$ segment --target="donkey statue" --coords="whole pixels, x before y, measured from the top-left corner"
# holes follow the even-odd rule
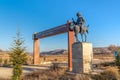
[[[82,26],[76,25],[72,22],[70,26],[70,30],[73,30],[75,34],[75,36],[76,42],[80,42],[78,38],[78,33],[80,33],[81,34],[82,42],[86,42],[87,34],[85,33],[88,33],[88,29],[89,25],[87,26],[83,25],[85,26]]]

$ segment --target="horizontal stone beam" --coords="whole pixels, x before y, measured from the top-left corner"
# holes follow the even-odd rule
[[[68,24],[66,24],[53,28],[49,29],[38,33],[37,32],[35,36],[34,34],[34,37],[35,39],[48,37],[49,36],[51,36],[64,33],[69,31],[69,29]]]

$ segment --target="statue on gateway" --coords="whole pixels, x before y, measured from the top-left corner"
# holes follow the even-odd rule
[[[78,33],[80,33],[81,34],[82,42],[86,42],[87,35],[85,34],[88,33],[88,29],[89,25],[87,26],[85,26],[85,21],[81,14],[79,12],[75,15],[77,16],[77,21],[75,21],[72,17],[72,24],[70,26],[70,30],[74,30],[76,41],[76,42],[80,42],[78,39]],[[84,35],[84,36],[83,37],[83,35]]]

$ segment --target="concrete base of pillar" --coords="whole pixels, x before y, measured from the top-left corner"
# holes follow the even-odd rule
[[[80,42],[78,43],[74,43],[72,46],[72,52],[73,50],[72,54],[73,52],[72,57],[72,62],[73,66],[72,64],[73,68],[72,72],[75,73],[90,73],[91,72],[92,60],[93,57],[92,54],[93,56],[92,45],[93,44],[84,42]]]

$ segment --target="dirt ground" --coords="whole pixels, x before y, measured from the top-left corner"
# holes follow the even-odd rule
[[[33,71],[43,69],[49,69],[50,67],[49,66],[51,65],[43,65],[35,66],[31,65],[29,66],[23,66],[24,70],[23,68],[23,75],[25,75],[32,72]],[[0,67],[0,79],[10,79],[12,75],[12,68],[6,67]],[[108,59],[105,60],[101,59],[94,59],[93,62],[93,64],[97,64],[106,62],[110,62],[114,60]],[[102,72],[100,71],[95,69],[94,72]],[[67,67],[67,62],[66,64],[63,65]]]
[[[0,67],[0,79],[10,79],[12,75],[12,68],[6,67]],[[35,66],[22,66],[24,67],[23,71],[23,75],[27,74],[35,70],[42,69],[48,69],[48,67],[44,67],[43,65],[43,67]]]

